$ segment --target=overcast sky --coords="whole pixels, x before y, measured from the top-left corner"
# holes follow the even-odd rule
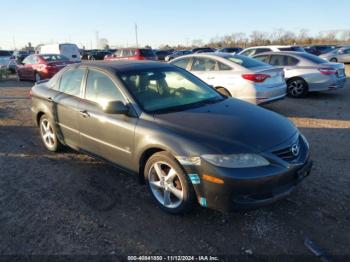
[[[252,30],[269,31],[280,28],[297,32],[301,29],[309,29],[311,34],[315,34],[321,31],[350,29],[350,0],[319,0],[315,1],[307,0],[241,0],[175,0],[171,1],[163,0],[129,0],[125,1],[111,0],[98,1],[82,0],[30,1],[22,0],[14,1],[1,1],[0,46],[4,49],[23,47],[26,43],[31,42],[35,45],[40,43],[63,42],[72,42],[87,48],[96,47],[96,31],[99,31],[99,38],[107,38],[111,45],[125,46],[135,44],[135,38],[134,23],[138,24],[140,45],[150,45],[155,48],[161,44],[182,44],[191,43],[193,39],[201,39],[205,42],[209,41],[211,37],[221,36],[235,32],[243,32],[249,35]]]

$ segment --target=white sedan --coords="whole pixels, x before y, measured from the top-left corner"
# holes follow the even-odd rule
[[[187,70],[193,74],[214,87],[220,92],[227,96],[231,96],[251,103],[258,104],[268,103],[282,99],[286,96],[286,85],[283,70],[245,56],[239,55],[235,55],[224,53],[204,53],[188,55],[174,59],[170,63]]]

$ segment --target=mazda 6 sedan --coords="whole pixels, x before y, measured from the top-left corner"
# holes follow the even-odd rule
[[[300,181],[310,173],[312,163],[309,154],[309,145],[306,139],[289,120],[273,112],[221,94],[201,80],[185,70],[172,65],[157,62],[133,61],[80,64],[70,65],[62,70],[50,80],[40,81],[31,90],[33,118],[40,130],[42,141],[48,150],[57,151],[66,146],[110,162],[132,174],[138,175],[141,181],[146,183],[155,202],[164,210],[171,213],[182,213],[191,210],[198,202],[201,206],[224,211],[233,208],[247,208],[265,205],[287,196]]]

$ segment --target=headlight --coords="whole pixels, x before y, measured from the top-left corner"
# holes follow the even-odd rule
[[[259,155],[253,154],[243,154],[221,155],[215,155],[205,154],[207,155],[202,155],[201,157],[210,163],[216,166],[230,168],[243,168],[256,167],[265,166],[269,165],[269,162],[263,157]]]
[[[176,156],[176,158],[180,163],[180,164],[185,166],[196,165],[200,165],[201,163],[201,161],[200,157],[196,156],[189,157],[183,156]]]

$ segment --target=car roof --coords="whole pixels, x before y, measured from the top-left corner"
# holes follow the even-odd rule
[[[267,52],[264,52],[259,54],[253,55],[253,57],[263,55],[296,55],[305,54],[304,52],[290,51],[280,51],[276,52],[271,51]]]
[[[291,47],[296,46],[294,47],[299,47],[299,45],[267,45],[265,46],[254,46],[246,48],[246,49],[259,48],[282,48]]]
[[[165,63],[150,61],[142,61],[136,60],[132,61],[120,60],[118,61],[105,61],[87,62],[83,62],[82,65],[90,67],[95,67],[112,71],[120,72],[124,72],[140,70],[144,70],[162,68],[173,68],[173,66],[169,64]]]

